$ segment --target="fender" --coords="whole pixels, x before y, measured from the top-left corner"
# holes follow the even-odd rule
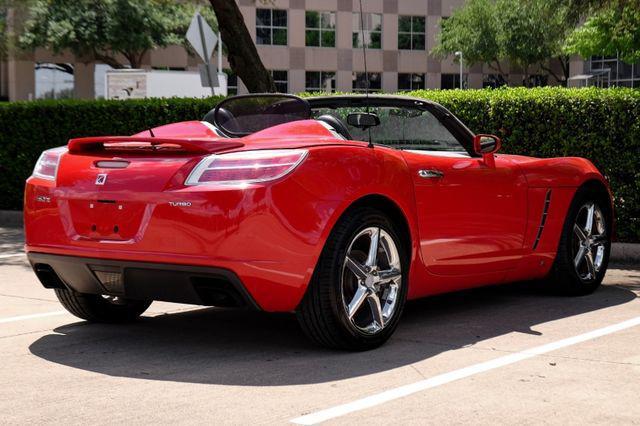
[[[323,210],[331,214],[327,217],[318,219],[323,221],[322,230],[317,241],[315,257],[317,262],[329,236],[338,221],[351,206],[368,196],[378,196],[384,198],[397,207],[407,222],[411,244],[409,251],[412,268],[410,272],[410,282],[415,282],[414,276],[422,268],[416,268],[415,260],[420,259],[419,242],[413,185],[405,160],[394,150],[382,147],[372,149],[365,146],[347,146],[311,148],[310,156],[301,167],[313,167],[324,173],[304,173],[294,174],[293,179],[312,176],[316,177],[313,182],[298,182],[308,190],[313,190],[314,194],[325,205]],[[349,158],[349,168],[335,162],[336,157]],[[311,270],[305,278],[306,284],[310,281],[313,271]],[[321,176],[322,182],[315,180]]]
[[[585,182],[589,180],[597,180],[601,182],[608,188],[608,184],[593,163],[586,159],[577,157],[565,157],[541,159],[512,155],[504,155],[513,161],[523,170],[530,188],[546,188],[569,187],[577,188]]]

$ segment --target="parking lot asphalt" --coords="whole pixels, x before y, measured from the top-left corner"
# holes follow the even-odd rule
[[[516,424],[640,424],[640,265],[611,266],[603,287],[593,295],[577,298],[551,296],[528,283],[473,290],[408,303],[399,329],[387,344],[376,350],[357,354],[316,348],[306,340],[292,315],[242,312],[155,302],[140,321],[127,325],[101,325],[85,323],[65,312],[52,291],[41,288],[22,251],[22,234],[17,230],[0,227],[0,424],[54,423],[75,424],[217,423],[224,424],[278,424],[326,422],[330,424]]]

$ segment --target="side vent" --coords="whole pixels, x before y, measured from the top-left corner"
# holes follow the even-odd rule
[[[545,225],[550,204],[551,196],[551,189],[549,189],[546,194],[543,210],[540,223],[535,241],[533,245],[533,250],[536,250],[543,231]]]

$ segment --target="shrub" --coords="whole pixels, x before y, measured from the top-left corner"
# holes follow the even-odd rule
[[[619,240],[640,242],[640,91],[629,89],[508,88],[492,90],[415,91],[408,95],[434,100],[452,111],[475,132],[493,133],[503,137],[503,152],[541,157],[578,156],[590,159],[608,178],[614,191],[617,214],[617,229]],[[40,152],[51,147],[64,145],[69,138],[87,136],[133,134],[148,128],[172,122],[199,119],[218,102],[220,98],[203,99],[178,99],[111,101],[44,101],[11,103],[0,105],[0,170],[4,178],[0,183],[0,209],[20,209],[22,204],[22,188]]]

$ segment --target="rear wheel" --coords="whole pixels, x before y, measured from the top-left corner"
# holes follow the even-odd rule
[[[404,248],[393,223],[385,216],[376,210],[368,208],[360,208],[349,213],[337,224],[326,245],[306,294],[297,311],[298,320],[306,334],[317,343],[329,347],[354,350],[365,350],[374,348],[384,343],[396,329],[406,299],[408,264]]]
[[[552,289],[566,295],[584,295],[593,292],[601,283],[607,270],[611,245],[611,221],[608,207],[602,197],[598,197],[587,191],[581,190],[576,195],[567,215],[553,268],[548,279]]]
[[[132,321],[139,317],[150,305],[152,301],[143,301],[127,299],[115,296],[97,295],[79,293],[68,289],[56,289],[55,292],[57,297],[64,307],[72,314],[82,319],[94,322],[98,322],[115,323]]]

